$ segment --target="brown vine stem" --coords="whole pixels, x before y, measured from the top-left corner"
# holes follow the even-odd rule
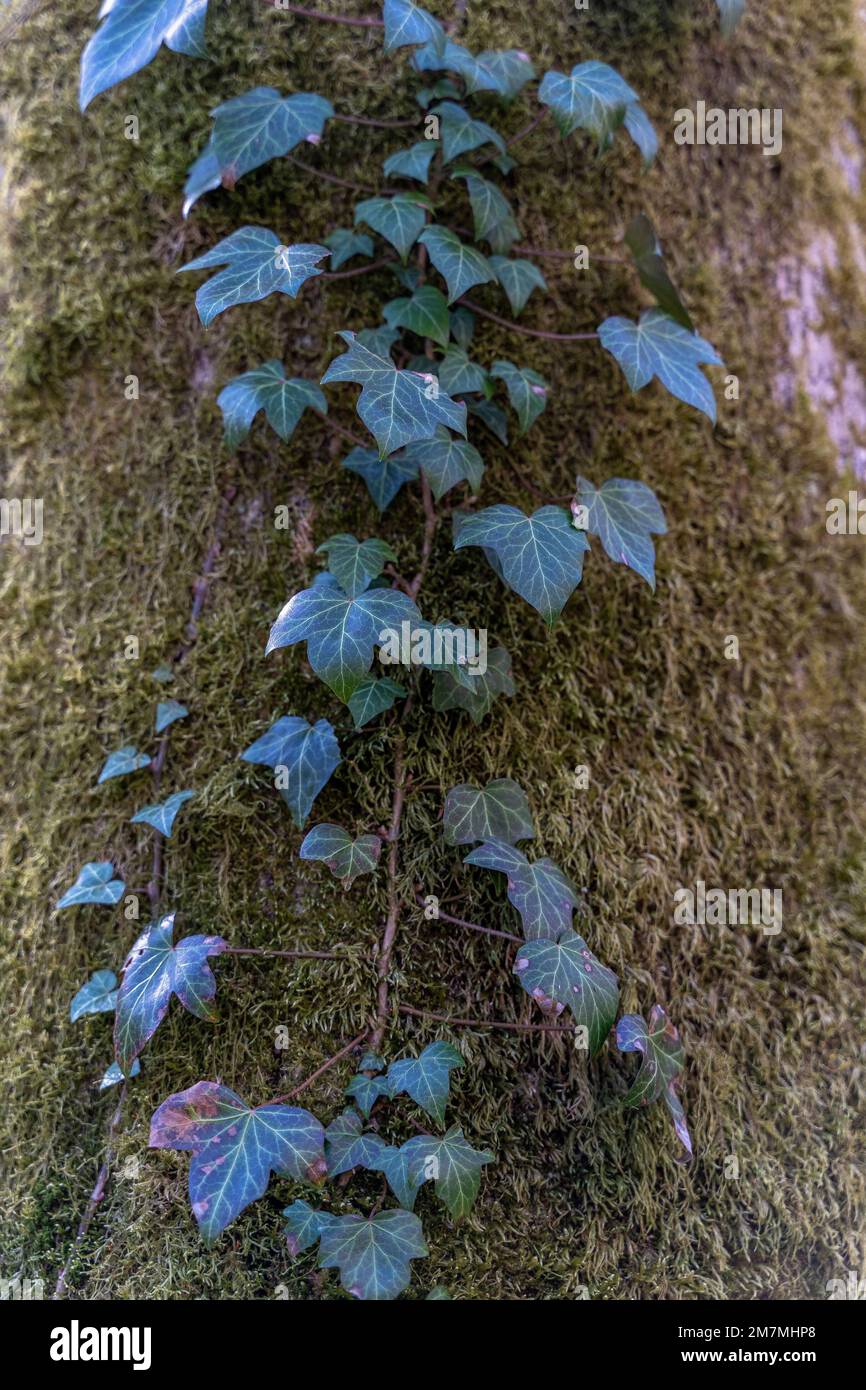
[[[284,12],[290,13],[300,17],[358,27],[375,28],[384,28],[383,20],[377,17],[356,17],[344,15],[336,15],[292,4],[282,3],[277,4],[277,0],[265,0],[270,6]]]
[[[87,1233],[105,1192],[114,1156],[115,1142],[122,1118],[127,1092],[127,1081],[121,1084],[118,1102],[109,1125],[105,1155],[101,1164],[94,1187],[78,1226],[74,1241],[66,1261],[58,1276],[53,1295],[53,1301],[58,1301],[64,1298],[66,1293],[66,1281],[75,1255]]]
[[[324,415],[320,414],[319,418],[331,429],[346,439],[354,445],[366,449],[370,447],[370,442],[355,434],[343,426],[339,424],[328,415]]]
[[[563,342],[598,340],[598,332],[584,332],[572,334],[565,334],[542,330],[531,329],[502,317],[477,305],[478,304],[464,297],[456,301],[461,305],[465,306],[473,312],[517,333],[545,340]]]
[[[369,1034],[366,1030],[354,1038],[329,1058],[300,1083],[288,1093],[276,1097],[265,1103],[269,1105],[283,1103],[294,1098],[310,1085],[335,1064],[355,1048],[363,1043]]]
[[[235,947],[226,947],[224,954],[231,954],[243,956],[276,957],[298,959],[349,959],[348,955],[344,953],[308,950],[286,950],[265,948]]]
[[[458,1027],[484,1027],[504,1030],[526,1032],[543,1032],[569,1034],[574,1032],[574,1027],[549,1024],[535,1024],[453,1017],[427,1010],[422,1010],[402,1004],[397,1006],[398,1012],[408,1015],[430,1019]]]
[[[519,944],[523,944],[523,938],[503,930],[488,927],[478,924],[450,915],[439,908],[436,920],[440,920],[485,934],[501,938]],[[421,907],[426,905],[424,897],[416,884],[416,897]]]
[[[362,184],[341,178],[307,163],[290,154],[285,156],[287,162],[316,177],[340,187],[346,188],[350,190],[365,193],[371,193],[377,195],[383,191],[388,192],[397,191],[388,189],[384,190],[368,185]]]
[[[335,113],[332,119],[341,122],[382,129],[391,129],[411,127],[416,127],[419,121],[419,117],[384,120],[340,113]]]
[[[394,257],[384,257],[358,268],[345,271],[329,272],[323,272],[319,278],[329,281],[340,280],[363,275],[384,267],[399,264]]]
[[[397,933],[401,906],[397,879],[399,864],[399,838],[406,786],[405,771],[405,734],[401,726],[397,734],[393,779],[392,811],[388,837],[387,890],[388,903],[385,927],[377,961],[377,1009],[375,1021],[369,1035],[369,1045],[374,1052],[381,1050],[389,1015],[389,976],[391,960]],[[402,720],[406,719],[412,705],[412,692],[403,707]]]

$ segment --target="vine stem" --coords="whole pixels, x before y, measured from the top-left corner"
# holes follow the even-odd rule
[[[535,1031],[569,1034],[574,1032],[574,1027],[549,1024],[538,1024],[464,1018],[455,1017],[427,1010],[422,1010],[406,1005],[401,1004],[396,1007],[400,1013],[423,1018],[427,1018],[457,1027],[485,1027],[503,1030],[527,1032]]]
[[[335,113],[332,119],[340,122],[382,129],[392,129],[418,126],[419,117],[384,120],[341,113]]]
[[[338,423],[328,415],[321,414],[320,412],[316,411],[323,423],[335,432],[345,438],[354,445],[366,449],[370,447],[369,441],[362,438]]]
[[[276,0],[265,0],[272,7],[293,14],[300,17],[358,27],[375,28],[384,28],[384,21],[377,17],[357,17],[331,14],[321,11],[287,3],[276,4]]]
[[[78,1226],[75,1238],[66,1261],[58,1276],[53,1295],[53,1301],[58,1301],[64,1298],[66,1293],[66,1281],[75,1255],[87,1233],[100,1203],[104,1195],[114,1157],[115,1142],[122,1118],[127,1092],[127,1083],[124,1079],[118,1098],[118,1102],[109,1125],[105,1154],[97,1176],[96,1182]]]
[[[397,879],[399,864],[399,838],[406,786],[405,771],[405,735],[402,726],[398,731],[394,763],[392,809],[388,839],[389,845],[387,866],[388,886],[388,902],[386,922],[377,962],[377,1014],[369,1036],[369,1045],[374,1052],[380,1050],[387,1026],[389,1011],[389,971],[400,917],[400,900]],[[411,692],[404,706],[402,718],[405,719],[411,707],[412,697]]]
[[[504,318],[479,306],[473,301],[463,297],[456,301],[473,312],[515,332],[524,335],[546,340],[562,342],[598,340],[598,332],[584,332],[572,334],[565,334],[542,330],[531,329]]]
[[[456,917],[444,912],[439,908],[437,919],[485,934],[498,937],[522,945],[523,938],[503,930],[488,927]],[[425,906],[425,900],[416,884],[416,897],[420,905]]]
[[[276,1097],[265,1103],[269,1105],[283,1103],[294,1098],[310,1085],[354,1048],[361,1045],[369,1035],[366,1030],[354,1038],[329,1058],[300,1083],[288,1093]]]
[[[397,265],[396,257],[384,257],[358,268],[345,271],[323,272],[319,278],[329,281],[346,279],[366,274],[386,266]]]
[[[228,946],[223,953],[244,956],[277,957],[299,959],[349,959],[348,955],[343,953],[309,950],[288,950],[265,948],[241,947],[234,947]]]

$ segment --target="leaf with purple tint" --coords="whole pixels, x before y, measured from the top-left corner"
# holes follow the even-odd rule
[[[306,1201],[297,1200],[283,1210],[282,1214],[286,1220],[284,1231],[290,1256],[295,1257],[316,1243],[327,1226],[338,1218],[328,1212],[312,1208]]]
[[[680,1161],[687,1162],[692,1156],[692,1145],[682,1104],[677,1093],[679,1078],[684,1066],[685,1053],[677,1031],[660,1005],[654,1005],[650,1013],[649,1027],[641,1015],[627,1015],[620,1019],[616,1032],[617,1047],[623,1052],[637,1051],[642,1054],[640,1067],[635,1081],[623,1102],[625,1106],[643,1107],[663,1098],[672,1118],[677,1135],[686,1151]]]
[[[428,1255],[420,1220],[410,1212],[400,1209],[389,1209],[365,1218],[355,1215],[340,1216],[321,1232],[319,1263],[322,1268],[339,1268],[342,1285],[352,1296],[362,1300],[393,1300],[407,1287],[411,1276],[410,1261]]]

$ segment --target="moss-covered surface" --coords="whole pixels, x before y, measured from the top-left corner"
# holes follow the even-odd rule
[[[667,1005],[689,1050],[684,1092],[697,1158],[683,1169],[664,1112],[624,1113],[617,1104],[634,1061],[606,1052],[589,1070],[557,1039],[463,1030],[453,1109],[474,1142],[496,1150],[474,1214],[457,1228],[423,1195],[431,1258],[416,1265],[415,1291],[443,1282],[464,1298],[648,1298],[824,1297],[825,1281],[858,1266],[863,1192],[854,1146],[863,1097],[864,745],[863,540],[826,536],[824,502],[843,488],[823,420],[804,398],[783,413],[771,389],[786,352],[773,265],[823,226],[840,235],[838,345],[862,364],[863,293],[843,228],[862,212],[830,154],[843,117],[864,133],[861,53],[848,0],[771,0],[724,46],[711,3],[624,0],[576,14],[566,3],[469,5],[463,33],[471,47],[528,47],[541,68],[598,56],[620,67],[665,135],[657,168],[645,179],[624,142],[598,162],[580,136],[561,146],[540,130],[522,145],[513,190],[525,242],[610,251],[628,216],[644,206],[658,222],[695,320],[742,382],[715,430],[653,386],[632,399],[615,364],[591,344],[567,349],[483,325],[477,355],[511,357],[542,371],[553,389],[540,423],[507,451],[487,440],[483,500],[534,504],[512,469],[549,494],[568,493],[575,474],[640,476],[659,492],[671,524],[660,551],[658,594],[596,553],[554,634],[470,552],[454,555],[443,526],[421,606],[493,632],[512,650],[518,692],[477,728],[464,717],[416,712],[408,728],[408,764],[416,785],[405,812],[402,890],[410,901],[415,880],[477,922],[511,925],[498,877],[464,869],[440,839],[441,788],[510,773],[530,792],[544,849],[586,890],[589,944],[621,976],[625,1009]],[[149,1115],[162,1098],[202,1077],[220,1076],[255,1102],[286,1089],[361,1028],[370,1011],[385,887],[344,894],[323,869],[297,863],[298,835],[266,778],[236,755],[281,712],[337,720],[345,758],[315,813],[362,829],[388,819],[393,732],[388,720],[357,735],[296,650],[263,658],[267,625],[286,596],[314,573],[313,545],[337,529],[386,535],[411,573],[418,556],[418,499],[406,496],[379,522],[360,481],[337,470],[344,445],[312,419],[284,446],[260,423],[235,460],[222,450],[215,392],[235,372],[280,354],[296,374],[319,375],[333,353],[337,328],[371,325],[394,281],[375,274],[228,312],[203,334],[178,265],[244,221],[312,241],[350,220],[353,195],[280,162],[205,200],[184,224],[179,189],[217,101],[255,84],[323,91],[342,109],[392,119],[414,111],[404,59],[383,63],[378,34],[212,3],[211,64],[166,55],[80,116],[74,104],[78,55],[96,14],[88,0],[58,8],[17,0],[0,60],[9,238],[4,254],[5,496],[44,496],[45,543],[2,547],[2,857],[4,1273],[54,1280],[94,1181],[115,1095],[94,1090],[111,1052],[106,1016],[70,1026],[68,1000],[93,968],[118,965],[135,929],[118,910],[51,908],[84,860],[111,856],[134,891],[149,877],[150,838],[127,821],[151,790],[148,775],[94,787],[103,754],[127,740],[147,745],[157,687],[147,674],[177,647],[224,488],[237,485],[199,641],[172,690],[193,712],[172,734],[165,789],[197,788],[168,849],[168,899],[188,929],[221,932],[238,944],[344,946],[348,962],[220,961],[221,1023],[214,1028],[172,1009],[130,1091],[113,1179],[69,1278],[74,1297],[241,1298],[339,1298],[335,1277],[287,1260],[279,1216],[292,1187],[282,1180],[209,1251],[200,1243],[186,1203],[186,1156],[146,1150]],[[425,920],[409,905],[401,923],[392,989],[400,1001],[440,1011],[503,1018],[525,1016],[503,944]],[[671,113],[698,100],[784,108],[785,153],[776,161],[751,148],[676,148]],[[579,276],[566,261],[526,322],[578,330],[646,301],[635,281],[617,266]],[[673,891],[693,881],[784,889],[784,931],[672,926]],[[340,124],[307,159],[369,183],[400,134]],[[308,1103],[327,1119],[338,1109],[345,1067],[308,1092]],[[352,427],[352,387],[332,391],[334,417]],[[388,1049],[442,1034],[407,1022]],[[273,506],[292,507],[293,530],[272,529]],[[128,634],[140,637],[140,661],[122,658]],[[739,636],[740,662],[724,659],[726,635]],[[140,117],[140,142],[123,138],[129,114]],[[140,378],[140,400],[123,398],[129,373]],[[290,1027],[288,1051],[273,1050],[279,1024]],[[574,768],[591,767],[590,789],[577,789]]]

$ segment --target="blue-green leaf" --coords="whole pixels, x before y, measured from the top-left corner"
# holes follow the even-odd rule
[[[468,481],[473,492],[477,492],[481,484],[484,468],[483,460],[477,450],[465,440],[456,439],[440,426],[432,439],[412,444],[407,447],[405,456],[423,470],[437,501],[453,487],[464,480]]]
[[[321,718],[313,725],[299,716],[285,716],[278,719],[271,728],[240,755],[243,761],[267,766],[285,776],[287,784],[280,787],[281,794],[289,807],[294,821],[299,829],[303,827],[314,801],[341,761],[339,744],[330,721]]]
[[[571,929],[573,912],[579,905],[579,899],[570,881],[552,860],[546,857],[530,862],[522,850],[501,840],[481,844],[467,856],[464,863],[504,873],[507,878],[507,898],[520,914],[525,938],[529,941],[545,938],[555,940]]]
[[[187,707],[174,699],[158,702],[155,719],[155,733],[161,733],[174,722],[188,717],[189,711]]]
[[[653,533],[664,534],[667,528],[662,510],[652,490],[641,482],[618,478],[608,479],[600,488],[578,475],[576,496],[571,508],[575,514],[575,525],[579,521],[590,534],[598,536],[607,555],[616,562],[626,564],[640,575],[655,589]]]
[[[384,0],[383,13],[385,32],[384,52],[388,53],[400,47],[411,45],[433,44],[434,49],[441,51],[445,44],[445,33],[439,21],[412,0]]]
[[[365,1218],[355,1215],[345,1215],[338,1218],[321,1232],[319,1263],[322,1268],[339,1268],[342,1287],[354,1297],[366,1301],[395,1299],[407,1286],[411,1278],[410,1261],[428,1255],[420,1221],[413,1213],[400,1209],[389,1209]]]
[[[150,63],[164,41],[172,49],[194,56],[204,56],[201,51],[206,0],[109,0],[100,10],[100,25],[87,44],[82,55],[79,99],[82,112],[95,96],[123,80]]]
[[[94,861],[85,864],[79,872],[76,882],[66,892],[57,903],[57,909],[87,904],[113,905],[120,901],[124,890],[124,880],[113,878],[113,868],[109,861]]]
[[[614,68],[604,63],[589,61],[575,66],[569,76],[554,70],[546,73],[539,87],[538,96],[541,103],[551,108],[561,133],[566,136],[581,127],[595,136],[600,150],[608,149],[617,127],[624,123],[645,157],[651,159],[657,145],[655,133],[645,114],[639,107],[639,97]]]
[[[352,599],[370,587],[371,582],[381,574],[388,562],[396,562],[398,558],[390,545],[378,538],[369,538],[361,543],[350,533],[339,533],[329,538],[318,547],[316,553],[324,553],[328,558],[328,568],[348,596]]]
[[[510,655],[504,647],[498,645],[487,652],[486,669],[469,680],[455,667],[435,671],[433,678],[433,707],[438,712],[456,709],[467,712],[476,724],[482,721],[500,695],[514,696],[515,686],[512,676]]]
[[[387,1146],[379,1136],[372,1132],[364,1133],[362,1120],[357,1111],[348,1107],[330,1123],[325,1132],[325,1152],[328,1177],[333,1178],[359,1167],[378,1171],[378,1159]]]
[[[117,996],[117,978],[111,970],[100,970],[93,973],[89,980],[76,993],[70,1004],[70,1020],[74,1022],[86,1015],[105,1012],[113,1012],[116,1006]]]
[[[271,628],[266,652],[303,641],[307,642],[307,658],[316,673],[345,704],[371,668],[375,646],[383,640],[379,635],[386,629],[400,631],[402,621],[420,627],[424,620],[413,602],[405,593],[387,588],[375,588],[350,598],[332,576],[326,572],[317,575],[311,587],[296,594],[287,602]]]
[[[189,168],[184,188],[184,199],[182,207],[182,214],[185,219],[197,201],[208,192],[221,186],[222,178],[218,158],[210,140],[200,154]]]
[[[574,931],[568,930],[557,941],[547,940],[532,940],[518,950],[513,968],[523,988],[546,1012],[561,1013],[566,1006],[570,1009],[577,1026],[587,1028],[589,1055],[595,1055],[604,1043],[615,1020],[619,997],[617,977],[591,953],[584,940]]]
[[[589,548],[585,535],[574,528],[569,515],[562,507],[543,506],[530,516],[510,505],[498,504],[464,518],[460,523],[454,542],[455,550],[474,545],[492,551],[498,561],[504,582],[534,607],[551,627],[581,579],[584,552]]]
[[[547,283],[542,273],[534,263],[526,259],[510,258],[495,255],[490,257],[488,262],[507,297],[514,316],[517,317],[525,306],[534,289],[547,289]]]
[[[383,164],[383,171],[386,177],[404,177],[426,184],[429,178],[429,167],[434,154],[439,146],[438,141],[425,139],[412,145],[407,149],[398,151],[386,158]]]
[[[348,706],[353,717],[356,728],[361,728],[382,713],[391,708],[398,699],[405,698],[407,691],[405,687],[387,677],[378,678],[369,675],[360,684],[349,699]]]
[[[455,845],[495,841],[513,844],[521,840],[534,838],[535,833],[529,804],[523,789],[512,778],[498,778],[490,781],[482,788],[467,784],[457,785],[447,793],[444,806],[443,825],[446,844]]]
[[[444,160],[449,162],[488,143],[492,143],[500,153],[504,153],[506,148],[504,140],[495,129],[484,122],[474,118],[459,104],[449,101],[445,101],[432,108],[429,113],[439,118]]]
[[[132,947],[123,968],[123,976],[117,1000],[114,1036],[116,1060],[125,1074],[166,1015],[172,994],[176,995],[183,1006],[199,1018],[212,1021],[218,1016],[213,1003],[216,991],[216,982],[207,962],[209,957],[220,954],[226,950],[228,943],[219,936],[194,935],[183,938],[174,946],[173,939],[175,917],[173,913],[146,928]]]
[[[330,269],[335,272],[346,262],[357,256],[373,257],[374,247],[371,237],[364,233],[360,233],[351,228],[338,228],[322,240],[324,245],[331,249]]]
[[[110,1065],[105,1072],[99,1084],[99,1090],[102,1091],[120,1083],[127,1079],[115,1060]],[[136,1059],[133,1063],[128,1074],[130,1078],[140,1074],[141,1068],[140,1062]]]
[[[620,1019],[616,1031],[617,1046],[621,1052],[637,1051],[642,1054],[640,1068],[634,1083],[623,1102],[627,1106],[646,1106],[662,1097],[671,1115],[676,1132],[685,1150],[684,1162],[692,1157],[692,1145],[682,1104],[677,1093],[678,1079],[684,1065],[685,1056],[683,1047],[676,1029],[661,1006],[653,1005],[648,1026],[641,1015],[627,1015]]]
[[[633,392],[640,390],[655,377],[676,397],[701,411],[715,424],[717,415],[715,398],[711,386],[699,369],[701,365],[723,365],[722,360],[709,343],[695,333],[691,333],[659,308],[643,311],[639,324],[620,316],[607,318],[599,327],[598,331],[602,346],[616,358]]]
[[[490,375],[503,381],[508,392],[510,402],[520,421],[521,433],[525,433],[544,410],[547,403],[548,386],[543,377],[532,369],[519,367],[509,361],[497,360],[492,366]]]
[[[454,177],[465,178],[474,220],[475,240],[487,240],[495,253],[507,255],[520,233],[509,203],[496,185],[484,179],[481,175],[462,170]]]
[[[155,668],[150,677],[161,684],[170,683],[174,680],[174,675],[170,667],[166,664],[162,663]]]
[[[192,1150],[188,1187],[192,1209],[205,1240],[213,1241],[244,1208],[264,1194],[272,1172],[300,1181],[319,1182],[324,1175],[323,1128],[316,1118],[303,1109],[276,1104],[251,1108],[229,1088],[215,1082],[203,1081],[169,1098],[155,1111],[151,1124],[149,1147]]]
[[[224,419],[224,443],[233,451],[249,432],[254,418],[259,411],[263,409],[270,425],[283,440],[289,440],[306,408],[327,414],[327,400],[317,383],[301,378],[286,379],[283,365],[279,360],[273,359],[231,380],[216,398]]]
[[[401,1206],[408,1211],[413,1210],[416,1197],[421,1184],[425,1181],[423,1173],[423,1163],[404,1145],[400,1148],[389,1146],[381,1153],[376,1165],[376,1171],[382,1172],[388,1184]]]
[[[388,197],[377,196],[358,203],[355,209],[355,224],[362,222],[394,246],[405,265],[410,250],[425,225],[429,204],[420,194],[407,192]]]
[[[420,1135],[409,1140],[403,1147],[407,1154],[409,1171],[421,1174],[421,1181],[433,1179],[436,1196],[443,1202],[454,1219],[458,1220],[469,1213],[477,1197],[480,1185],[480,1169],[495,1160],[491,1151],[474,1149],[466,1139],[460,1126],[452,1126],[443,1137]]]
[[[130,818],[131,823],[137,824],[141,823],[148,824],[167,837],[171,836],[175,819],[182,805],[196,794],[190,790],[183,790],[173,794],[161,803],[150,804],[142,808]]]
[[[348,345],[348,350],[331,363],[322,379],[323,384],[340,381],[358,382],[363,386],[357,408],[359,416],[375,438],[383,458],[406,444],[432,437],[438,424],[442,424],[466,437],[466,408],[438,390],[438,383],[432,374],[428,377],[415,372],[398,370],[392,361],[378,356],[361,345],[352,333],[342,332],[341,336]]]
[[[357,474],[364,479],[370,495],[380,512],[385,510],[404,484],[418,478],[418,466],[401,452],[382,459],[374,450],[355,447],[342,462],[342,467]]]
[[[450,229],[432,225],[424,229],[417,240],[426,247],[433,265],[446,281],[449,297],[448,302],[452,303],[473,286],[493,280],[494,275],[486,258],[472,246],[467,245]],[[447,346],[449,333],[447,328],[442,346]]]
[[[304,860],[321,861],[327,864],[334,876],[343,880],[348,888],[360,874],[375,872],[380,855],[382,842],[378,835],[362,835],[353,840],[346,830],[338,825],[323,823],[312,828],[306,836],[299,849],[299,857]]]
[[[273,292],[280,292],[294,298],[305,281],[322,273],[317,267],[317,262],[329,254],[328,248],[317,244],[283,245],[272,230],[256,226],[246,226],[226,237],[211,250],[182,267],[179,273],[222,266],[216,275],[196,291],[196,304],[202,324],[207,327],[217,315],[236,304],[261,300]]]
[[[395,299],[386,304],[383,309],[383,315],[389,324],[406,328],[422,337],[429,338],[445,349],[448,345],[450,329],[448,307],[444,296],[435,286],[424,284],[415,289],[410,297]]]
[[[352,1097],[364,1117],[368,1119],[374,1103],[382,1096],[391,1097],[391,1086],[385,1077],[369,1077],[360,1072],[350,1079],[344,1094]],[[377,1152],[377,1163],[382,1154]],[[375,1171],[379,1171],[378,1165]]]
[[[720,13],[722,34],[725,38],[729,38],[732,34],[744,12],[746,7],[746,0],[715,0]]]
[[[660,308],[690,332],[694,332],[694,325],[667,271],[661,247],[652,223],[645,214],[639,213],[631,220],[625,232],[625,241],[631,253],[642,284],[654,295]]]
[[[492,401],[471,399],[466,402],[469,413],[479,418],[486,428],[491,431],[501,444],[507,446],[509,442],[509,436],[506,413],[499,405]]]
[[[146,767],[152,762],[150,756],[139,752],[134,746],[128,745],[117,750],[108,756],[103,766],[98,779],[98,785],[112,778],[128,774]]]
[[[245,174],[274,158],[285,156],[301,142],[319,143],[326,120],[335,114],[331,103],[315,93],[297,93],[284,97],[272,87],[257,87],[217,106],[213,112],[214,124],[211,142],[223,179],[230,187]]]
[[[418,1057],[408,1057],[391,1063],[387,1074],[394,1096],[405,1092],[439,1124],[444,1124],[446,1106],[449,1095],[451,1069],[464,1065],[462,1055],[450,1044],[441,1040],[428,1045]]]
[[[463,46],[448,39],[440,53],[429,44],[414,55],[413,63],[421,71],[438,71],[449,70],[459,73],[463,80],[467,94],[483,91],[496,92],[506,100],[512,99],[535,74],[528,55],[518,50],[487,50],[475,56]]]
[[[451,312],[451,334],[460,349],[467,350],[473,336],[476,322],[475,314],[464,306],[459,306]]]
[[[451,347],[439,363],[437,373],[440,385],[449,395],[481,392],[486,389],[489,378],[488,372],[481,366],[471,360],[461,347]]]
[[[312,1208],[308,1203],[302,1200],[296,1200],[288,1207],[284,1209],[282,1214],[286,1220],[285,1232],[289,1254],[294,1258],[319,1241],[322,1233],[330,1223],[338,1219],[330,1213]]]
[[[193,57],[204,58],[208,57],[205,41],[206,16],[208,0],[185,0],[181,14],[167,32],[165,38],[166,46],[172,51]]]
[[[649,168],[653,162],[658,151],[658,137],[654,127],[640,104],[636,102],[626,108],[623,124],[626,130],[640,151],[645,169]]]

